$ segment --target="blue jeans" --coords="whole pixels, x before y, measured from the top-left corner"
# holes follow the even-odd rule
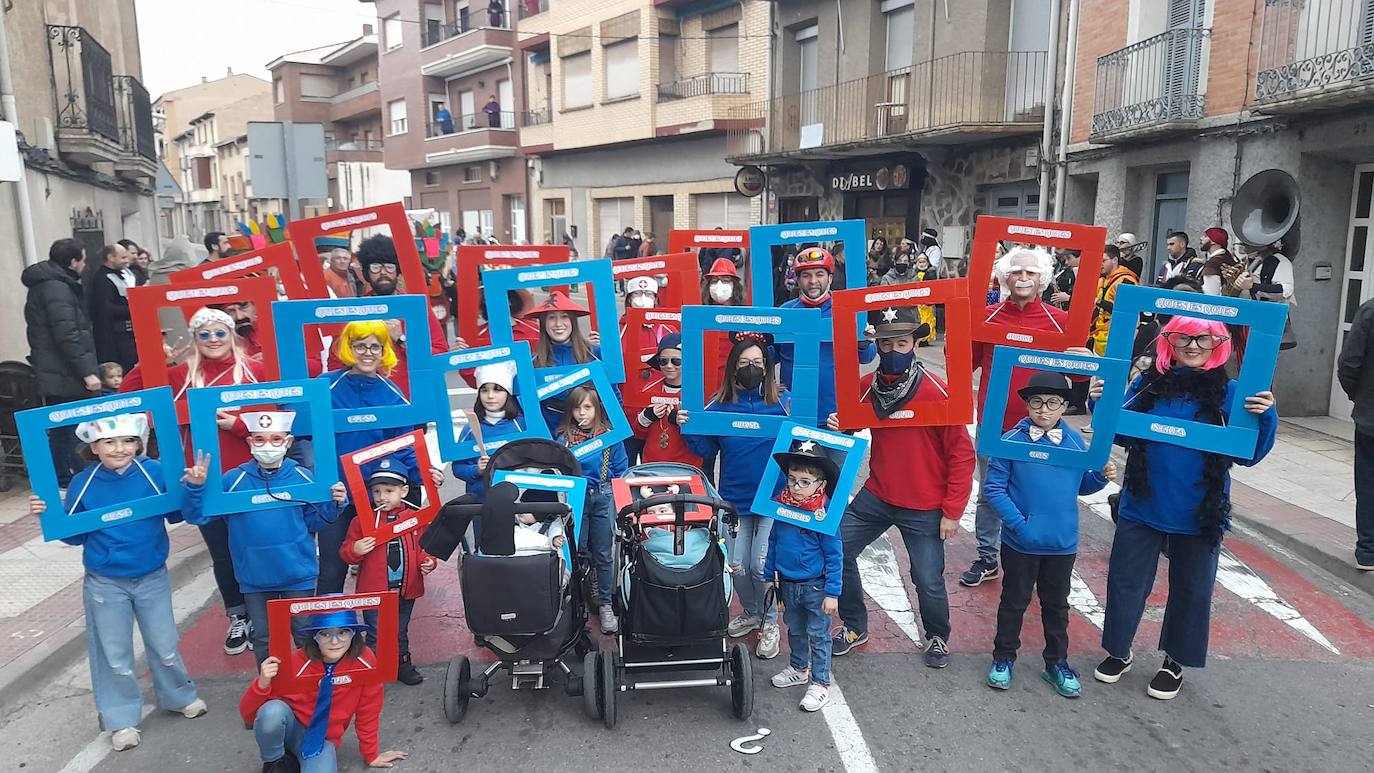
[[[253,653],[259,666],[269,655],[269,624],[267,608],[269,600],[305,598],[313,595],[313,590],[301,590],[297,591],[245,592],[244,598],[248,616],[252,624],[250,640],[253,646]],[[293,631],[305,623],[293,621]]]
[[[868,632],[868,617],[857,559],[865,548],[894,525],[899,530],[910,558],[912,579],[916,589],[922,627],[927,637],[936,636],[948,642],[951,630],[948,596],[943,577],[945,560],[944,542],[939,535],[942,512],[909,510],[887,504],[865,488],[856,494],[846,510],[840,532],[844,548],[844,571],[842,592],[839,601],[839,614],[845,626],[856,632]]]
[[[298,757],[306,728],[296,717],[287,703],[277,698],[266,702],[258,709],[253,725],[254,736],[259,748],[261,759],[264,763],[280,760],[288,751]],[[310,759],[300,759],[300,773],[337,773],[336,749],[333,743],[326,740],[319,755]]]
[[[613,593],[614,583],[612,561],[612,541],[614,537],[614,517],[609,484],[604,485],[605,491],[596,490],[589,484],[578,548],[581,553],[588,558],[596,570],[598,585],[598,604],[610,606]]]
[[[764,609],[765,597],[764,583],[766,579],[763,573],[769,537],[773,524],[773,519],[741,512],[738,532],[729,552],[730,563],[739,565],[742,570],[735,586],[745,613],[760,617],[763,623],[776,623],[777,611],[775,604]]]
[[[408,659],[410,655],[408,629],[416,600],[401,598],[398,602],[398,654],[401,659]],[[366,634],[366,640],[369,647],[376,651],[377,647],[377,636],[378,614],[377,610],[363,611],[364,622],[371,628]]]
[[[133,625],[137,621],[145,646],[146,657],[159,707],[166,710],[180,710],[197,700],[197,691],[177,650],[179,637],[173,613],[168,575],[165,566],[144,576],[132,578],[116,578],[86,573],[83,584],[83,603],[86,616],[88,651],[93,691],[102,729],[113,731],[138,726],[143,702],[134,656]]]
[[[1116,527],[1110,557],[1102,646],[1110,656],[1124,659],[1130,655],[1132,643],[1154,583],[1161,549],[1166,550],[1168,558],[1168,593],[1158,647],[1181,666],[1204,668],[1208,647],[1211,606],[1220,548],[1205,537],[1164,533],[1142,523],[1121,517]]]
[[[977,459],[977,473],[979,484],[975,517],[975,533],[978,559],[994,564],[998,564],[1001,530],[1001,518],[983,492],[983,485],[988,473],[988,458],[980,455]]]
[[[788,632],[789,664],[798,671],[810,668],[810,683],[829,686],[830,680],[832,642],[830,635],[831,617],[821,611],[822,603],[826,596],[823,586],[811,583],[794,583],[783,579],[778,589],[784,605],[784,619]]]

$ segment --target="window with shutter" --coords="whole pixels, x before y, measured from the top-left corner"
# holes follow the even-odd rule
[[[563,81],[563,92],[562,109],[584,107],[592,104],[591,53],[587,51],[575,55],[562,57],[561,66]]]
[[[605,87],[605,99],[612,99],[633,96],[639,93],[639,73],[638,38],[631,38],[604,47]]]
[[[1168,15],[1168,38],[1166,42],[1164,83],[1164,104],[1163,117],[1168,120],[1190,117],[1197,117],[1193,105],[1198,92],[1201,57],[1201,31],[1203,24],[1204,0],[1169,0]]]

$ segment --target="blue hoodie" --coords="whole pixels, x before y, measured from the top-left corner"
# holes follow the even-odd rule
[[[174,511],[161,518],[145,518],[62,539],[67,544],[83,546],[83,566],[92,574],[117,578],[142,577],[164,567],[169,554],[169,541],[165,524],[182,521],[182,513]],[[65,506],[68,512],[79,512],[128,502],[163,493],[161,463],[139,455],[123,472],[115,472],[96,462],[76,474],[69,485]]]
[[[836,411],[836,390],[835,385],[836,371],[833,342],[822,341],[820,345],[817,396],[818,415],[814,423],[823,428],[830,414]],[[793,388],[794,344],[780,344],[776,347],[781,368],[780,374],[781,382]],[[822,318],[826,320],[832,319],[832,298],[828,296],[818,307],[805,306],[798,298],[782,303],[780,308],[799,308],[804,309],[819,308]],[[878,352],[873,342],[859,344],[858,357],[861,364],[870,363]],[[797,417],[800,422],[804,417]],[[831,325],[826,321],[825,326]]]
[[[580,461],[584,477],[589,481],[588,493],[599,492],[602,485],[615,478],[623,477],[629,469],[628,457],[621,442],[616,442],[609,445],[599,452]],[[554,441],[560,444],[568,445],[562,433],[555,435]],[[606,476],[602,475],[602,464],[606,465]]]
[[[775,519],[769,537],[764,569],[764,578],[771,581],[776,573],[784,580],[806,580],[819,577],[824,579],[807,584],[823,584],[826,596],[838,599],[842,591],[843,543],[837,535],[824,535],[783,520]]]
[[[241,590],[246,593],[309,590],[314,588],[319,573],[315,542],[312,535],[337,517],[337,507],[333,501],[322,503],[282,503],[276,506],[221,516],[203,515],[203,485],[185,484],[186,495],[185,518],[192,524],[203,525],[218,517],[225,517],[228,529],[230,553]],[[224,473],[225,492],[267,491],[268,475],[254,459]],[[274,489],[311,482],[313,477],[308,470],[290,459],[284,459],[281,468],[269,476]]]
[[[1145,453],[1150,474],[1151,495],[1147,500],[1134,497],[1128,492],[1130,480],[1124,481],[1119,510],[1120,517],[1139,522],[1166,533],[1196,535],[1200,533],[1200,518],[1197,512],[1205,493],[1202,477],[1204,452],[1168,443],[1143,441],[1144,449],[1133,453]],[[1258,464],[1272,449],[1275,441],[1278,419],[1276,408],[1272,407],[1258,417],[1258,440],[1255,453],[1251,458],[1235,458],[1232,462],[1247,466]],[[1194,420],[1198,406],[1191,399],[1173,399],[1157,402],[1149,413],[1156,416]],[[1229,408],[1235,396],[1237,381],[1229,380],[1222,414],[1229,419]],[[1139,376],[1128,389],[1124,401],[1127,406],[1139,389],[1142,381]],[[1229,499],[1230,477],[1227,473],[1223,489]],[[1229,527],[1229,518],[1223,527]]]
[[[773,437],[752,437],[697,435],[683,435],[692,452],[704,458],[720,453],[720,479],[717,487],[721,497],[733,504],[741,515],[748,514],[775,441]],[[705,407],[707,411],[721,411],[761,415],[786,416],[791,394],[785,390],[780,390],[780,403],[769,404],[764,401],[760,388],[748,391],[737,390],[735,402],[721,404],[713,401]]]
[[[452,462],[453,475],[466,483],[466,493],[480,497],[484,491],[483,477],[478,468],[478,458]],[[482,419],[481,429],[484,442],[496,440],[524,431],[524,419],[522,415],[513,420],[508,418],[497,419],[494,423]],[[458,439],[459,444],[473,441],[473,435],[468,428],[464,428]]]
[[[580,364],[574,357],[571,343],[552,343],[551,350],[553,365],[544,366],[550,368],[568,367]],[[554,410],[550,408],[551,400],[541,404],[541,411],[546,424],[551,430],[556,429],[561,422],[563,414],[562,410]],[[602,351],[599,345],[591,344],[591,351],[592,361],[598,362],[602,361]],[[621,403],[621,395],[619,385],[613,383],[611,386],[617,403]],[[562,396],[555,396],[554,401]]]
[[[1107,481],[1098,471],[989,457],[987,474],[982,491],[1001,517],[1003,525],[1002,542],[1017,552],[1030,555],[1071,555],[1077,552],[1079,529],[1078,496],[1095,493],[1105,487]],[[1059,448],[1083,451],[1087,447],[1079,434],[1061,420],[1057,426],[1064,431]],[[1029,428],[1033,424],[1029,418],[1024,418],[1003,436],[1003,440],[1030,443]],[[1048,437],[1042,437],[1034,444],[1055,447]]]
[[[397,406],[410,404],[403,393],[390,379],[383,376],[367,376],[350,373],[347,369],[326,372],[323,376],[329,381],[332,407],[339,409],[348,409]],[[340,455],[351,453],[403,433],[402,429],[368,429],[346,432],[335,432],[336,452]]]

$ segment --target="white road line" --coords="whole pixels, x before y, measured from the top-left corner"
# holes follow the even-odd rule
[[[830,702],[820,711],[826,721],[835,743],[836,751],[847,773],[876,773],[879,769],[865,740],[858,724],[837,681],[833,679],[829,688]]]
[[[1277,594],[1268,584],[1228,550],[1223,548],[1219,557],[1216,579],[1219,584],[1253,604],[1334,654],[1340,654],[1338,649],[1309,621]]]
[[[864,590],[913,642],[920,644],[923,640],[891,542],[885,535],[879,537],[865,549],[857,559]]]

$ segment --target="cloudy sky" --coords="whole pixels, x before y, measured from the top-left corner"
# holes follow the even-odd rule
[[[213,0],[136,0],[144,83],[154,99],[163,92],[199,83],[202,76],[213,79],[225,76],[226,68],[267,78],[266,63],[286,53],[346,40],[361,34],[363,23],[376,23],[372,3],[355,0],[238,0],[234,4]]]

